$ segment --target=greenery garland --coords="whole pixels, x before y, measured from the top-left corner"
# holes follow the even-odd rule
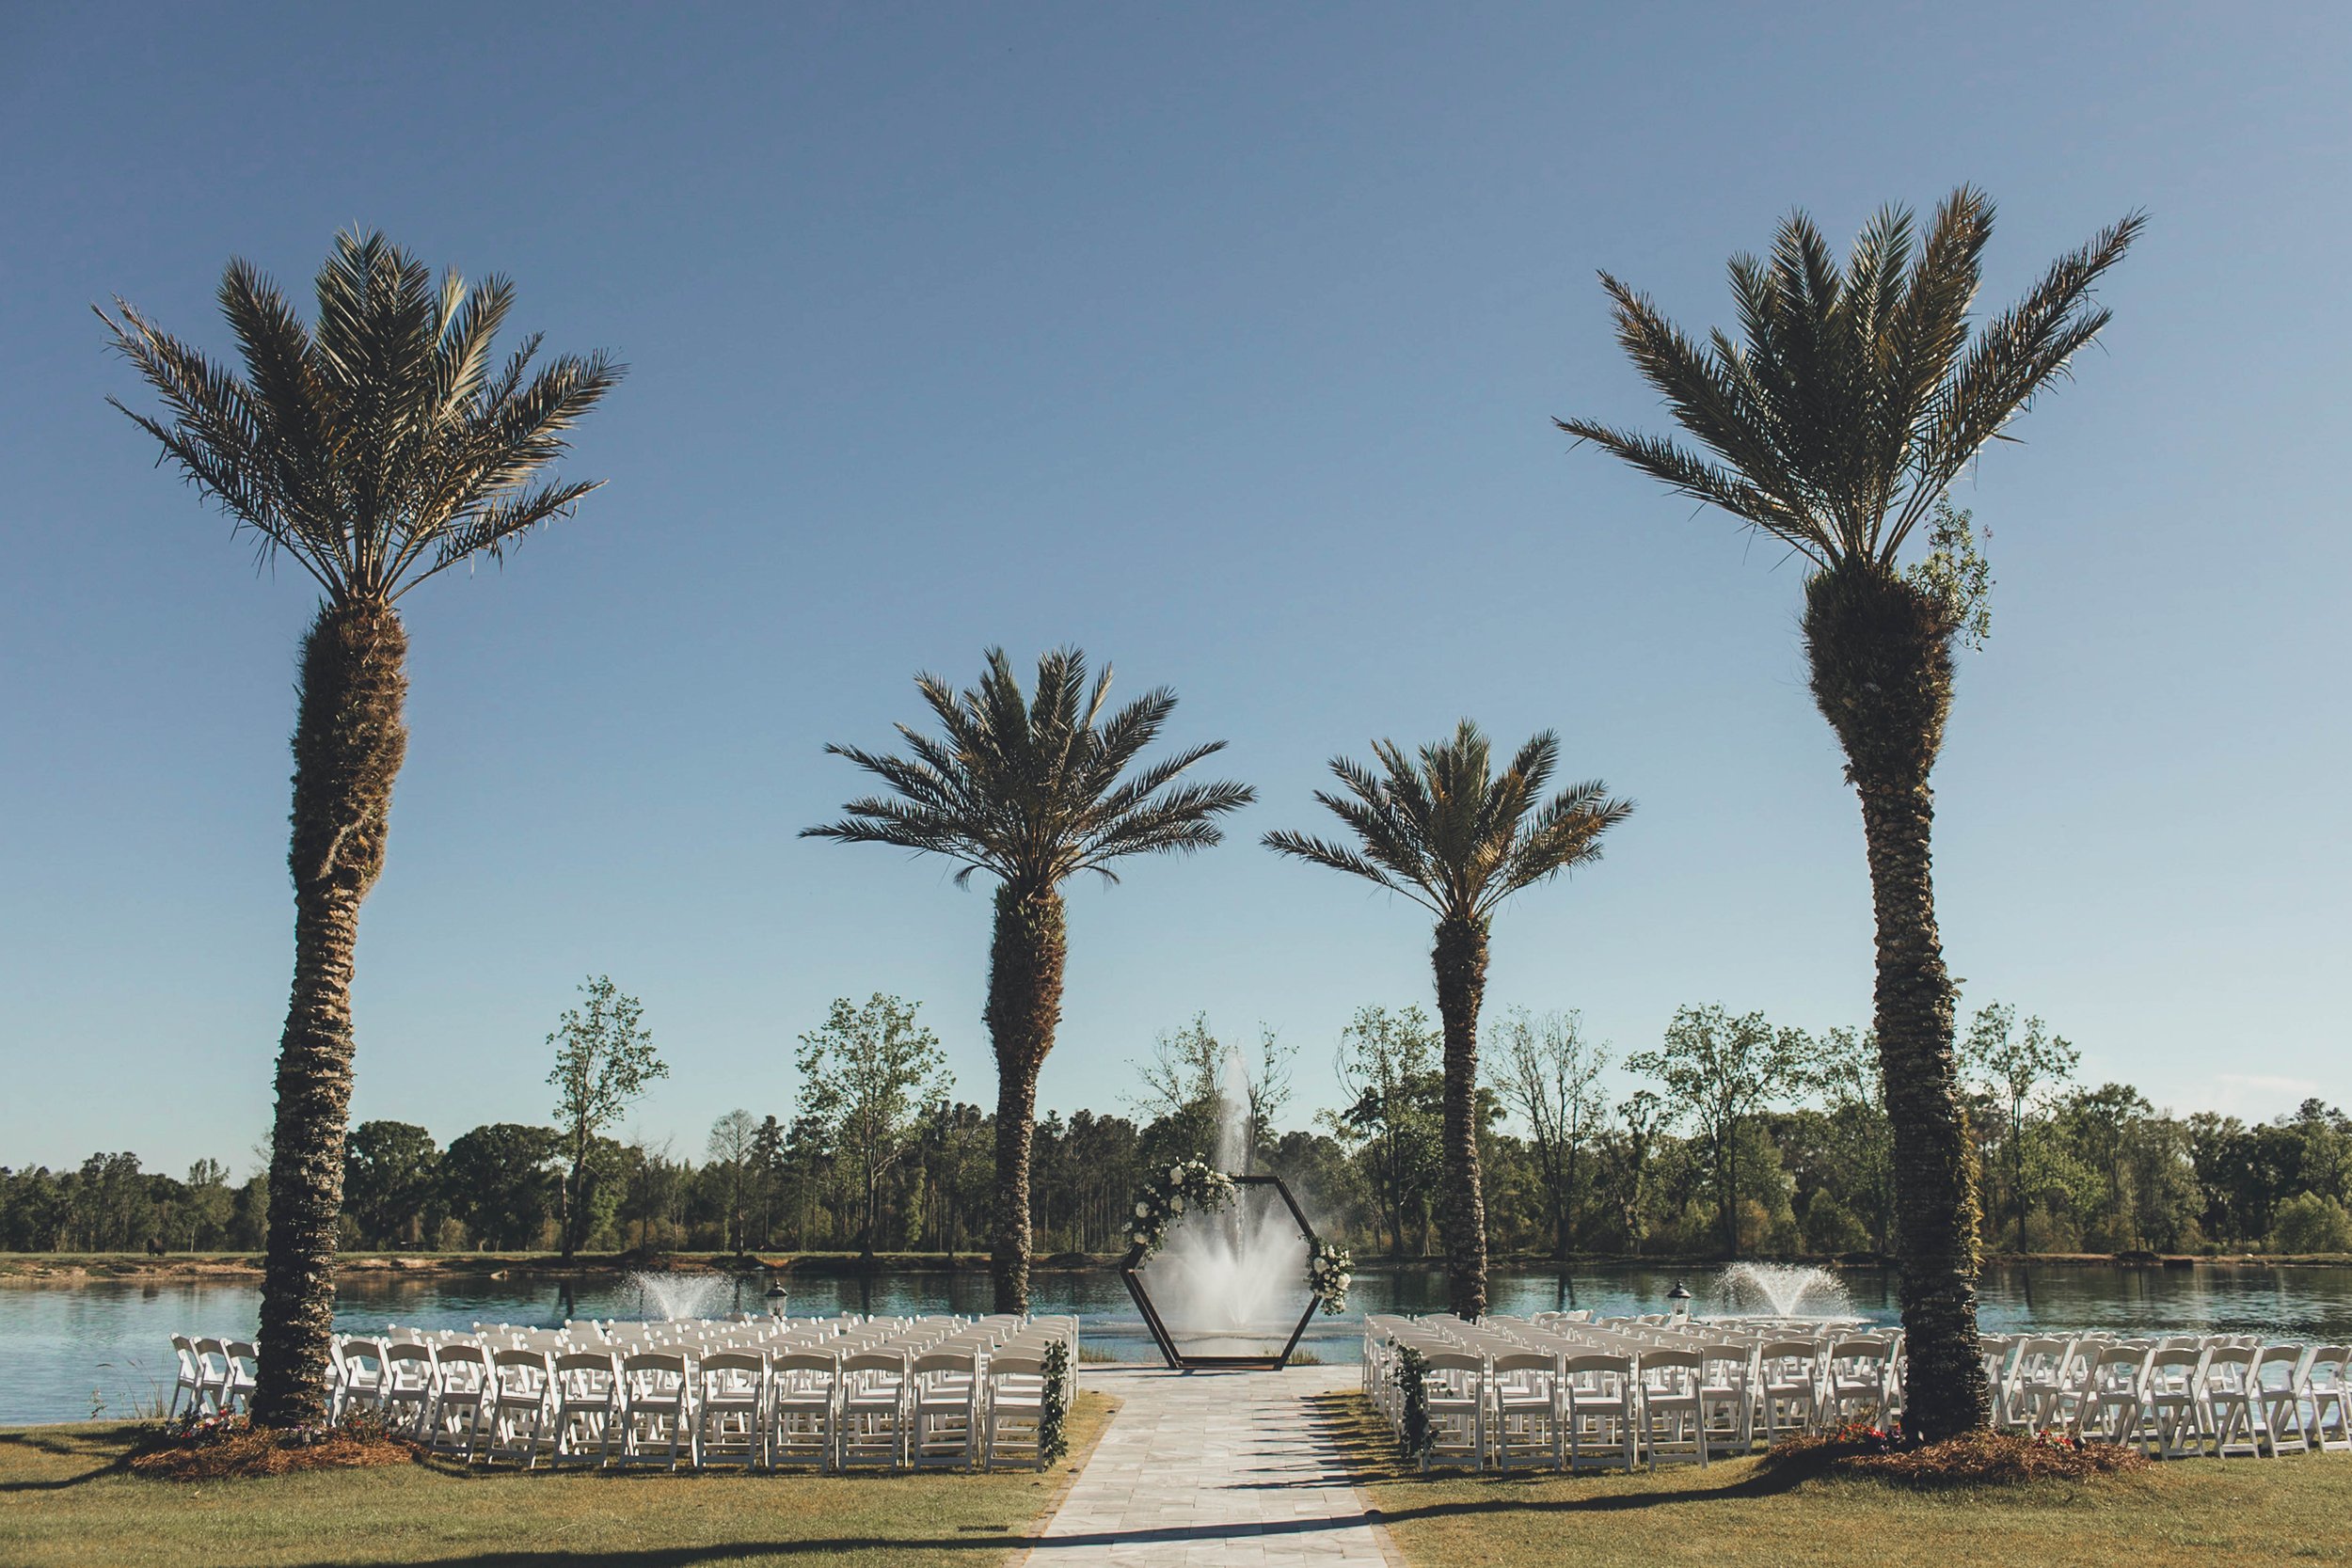
[[[1403,1399],[1400,1438],[1405,1459],[1417,1463],[1423,1461],[1434,1449],[1436,1435],[1431,1424],[1425,1381],[1426,1362],[1419,1352],[1409,1345],[1398,1347],[1391,1380]]]
[[[1038,1444],[1041,1468],[1052,1465],[1066,1455],[1069,1447],[1066,1426],[1070,1354],[1067,1343],[1057,1338],[1047,1345],[1042,1360],[1044,1386],[1041,1406]]]
[[[1236,1189],[1232,1178],[1197,1157],[1168,1167],[1163,1179],[1148,1183],[1138,1196],[1125,1231],[1131,1244],[1139,1248],[1138,1262],[1152,1256],[1164,1243],[1168,1227],[1190,1206],[1202,1212],[1211,1212],[1233,1202]]]

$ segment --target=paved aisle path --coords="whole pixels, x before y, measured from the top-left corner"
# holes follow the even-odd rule
[[[1108,1392],[1125,1402],[1028,1559],[1032,1568],[1086,1563],[1157,1568],[1163,1565],[1233,1565],[1237,1568],[1386,1568],[1400,1561],[1322,1430],[1313,1397],[1357,1386],[1356,1369],[1326,1366],[1272,1372],[1172,1372],[1160,1370],[1082,1370],[1082,1386]]]

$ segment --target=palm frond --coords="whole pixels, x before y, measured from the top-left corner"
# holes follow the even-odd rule
[[[1893,568],[1899,550],[1961,471],[2108,323],[2090,300],[2098,279],[2122,257],[2146,222],[2137,212],[2058,261],[2026,297],[1970,335],[1969,320],[1994,212],[1983,192],[1963,185],[1943,201],[1922,235],[1908,209],[1889,205],[1867,222],[1841,267],[1815,224],[1800,211],[1781,223],[1769,259],[1735,255],[1727,269],[1739,333],[1711,332],[1705,347],[1665,319],[1647,296],[1603,274],[1618,341],[1634,367],[1663,398],[1670,417],[1704,450],[1593,420],[1558,420],[1562,431],[1600,447],[1670,488],[1780,537],[1823,567],[1851,556]]]
[[[898,796],[901,811],[884,815],[875,800],[851,803],[850,817],[806,834],[859,842],[889,842],[957,857],[968,872],[983,868],[1009,884],[1041,892],[1084,870],[1116,882],[1112,863],[1138,854],[1192,852],[1221,841],[1216,819],[1254,799],[1248,786],[1232,783],[1183,783],[1184,777],[1224,746],[1218,740],[1136,767],[1175,706],[1174,693],[1155,689],[1106,717],[1111,670],[1090,678],[1084,654],[1073,647],[1041,655],[1035,682],[1025,692],[1002,648],[990,648],[979,683],[961,692],[932,674],[917,675],[917,687],[940,731],[935,736],[898,726],[912,756],[899,757],[833,744],[826,748],[882,780]]]
[[[557,359],[526,381],[539,341],[532,337],[493,374],[492,347],[515,299],[512,284],[495,277],[469,292],[453,271],[439,278],[380,234],[342,233],[314,278],[315,319],[307,326],[276,285],[242,259],[229,263],[219,287],[219,306],[238,346],[242,374],[208,361],[124,306],[101,318],[164,403],[167,419],[123,409],[199,486],[262,538],[262,551],[293,554],[335,601],[389,603],[419,582],[480,553],[498,559],[520,533],[570,512],[596,483],[545,479],[543,470],[566,450],[565,434],[616,385],[625,369],[604,355]]]
[[[1507,895],[1597,853],[1598,837],[1631,811],[1630,804],[1607,800],[1598,783],[1578,784],[1536,810],[1534,805],[1557,762],[1558,737],[1543,731],[1520,746],[1508,766],[1495,772],[1490,743],[1477,725],[1464,719],[1451,736],[1408,753],[1390,740],[1374,742],[1379,770],[1343,757],[1329,765],[1343,790],[1315,792],[1314,800],[1348,831],[1352,844],[1285,831],[1265,834],[1263,843],[1279,853],[1376,882],[1419,903],[1442,918],[1483,923]]]

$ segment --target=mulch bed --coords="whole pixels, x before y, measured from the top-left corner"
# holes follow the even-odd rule
[[[2136,1448],[2083,1441],[2047,1433],[2026,1434],[1980,1431],[1929,1444],[1906,1444],[1899,1433],[1867,1427],[1849,1427],[1834,1433],[1788,1439],[1773,1447],[1765,1458],[1766,1468],[1804,1478],[1836,1476],[1868,1478],[1916,1487],[1997,1485],[2040,1481],[2078,1481],[2147,1469],[2152,1462]]]
[[[387,1435],[380,1427],[362,1422],[327,1430],[253,1429],[241,1418],[216,1419],[158,1428],[142,1439],[126,1461],[131,1473],[151,1480],[190,1482],[277,1476],[314,1471],[393,1466],[419,1463],[422,1453],[414,1444]]]

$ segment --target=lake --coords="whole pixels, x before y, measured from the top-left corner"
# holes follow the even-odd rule
[[[0,1287],[0,1425],[132,1415],[172,1382],[170,1333],[252,1335],[260,1294],[257,1283],[171,1282]],[[2304,1338],[2352,1337],[2352,1268],[2226,1264],[2177,1269],[2097,1264],[1994,1266],[1984,1279],[1982,1323],[1989,1332],[2026,1327],[2241,1331]],[[479,1322],[555,1325],[569,1318],[636,1318],[644,1315],[636,1291],[617,1281],[437,1279],[424,1281],[357,1276],[341,1285],[338,1327],[373,1333],[388,1326],[466,1327]],[[1703,1311],[1712,1289],[1713,1269],[1594,1264],[1563,1272],[1497,1271],[1490,1279],[1491,1309],[1511,1314],[1585,1307],[1604,1315],[1664,1311],[1674,1284],[1687,1277]],[[985,1273],[888,1273],[871,1279],[794,1279],[791,1314],[986,1312],[991,1290]],[[1081,1315],[1083,1343],[1133,1361],[1157,1360],[1152,1342],[1118,1275],[1041,1273],[1033,1277],[1035,1309]],[[1433,1269],[1359,1272],[1346,1315],[1315,1319],[1300,1344],[1329,1363],[1357,1360],[1363,1311],[1438,1311],[1445,1306],[1442,1272]],[[1848,1268],[1840,1273],[1857,1315],[1890,1322],[1897,1316],[1889,1271]],[[763,1280],[746,1279],[734,1291],[734,1307],[764,1311]]]

